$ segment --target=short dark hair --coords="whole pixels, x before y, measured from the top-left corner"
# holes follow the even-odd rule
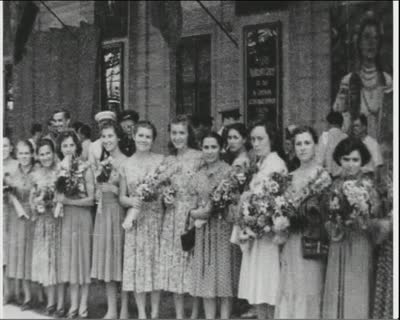
[[[367,116],[363,114],[360,114],[358,115],[353,118],[353,123],[356,120],[360,120],[361,124],[366,127],[368,127],[368,121]]]
[[[304,133],[309,133],[311,136],[315,144],[319,143],[318,142],[318,137],[315,130],[312,127],[308,126],[300,126],[293,130],[292,137],[293,141],[294,141],[297,135]]]
[[[343,120],[343,115],[339,112],[335,111],[331,111],[327,116],[326,118],[327,122],[331,125],[336,125],[334,126],[342,127],[344,119]]]
[[[365,145],[360,139],[352,137],[348,137],[348,138],[343,139],[336,147],[333,154],[333,158],[336,163],[340,166],[341,166],[341,158],[346,155],[348,155],[354,151],[358,151],[360,153],[362,164],[362,166],[366,165],[371,159],[371,155],[368,149]]]
[[[36,154],[39,154],[39,149],[44,146],[49,146],[53,153],[55,152],[55,147],[54,143],[51,139],[47,138],[41,138],[38,143],[37,146],[36,150]]]
[[[178,115],[172,120],[168,126],[169,133],[171,129],[171,125],[179,124],[183,124],[187,128],[188,134],[188,139],[187,143],[188,147],[193,149],[197,149],[197,144],[195,135],[193,127],[189,117],[186,115]],[[174,154],[174,155],[178,154],[176,149],[171,141],[168,142],[168,147],[170,154]]]
[[[31,134],[33,135],[37,133],[37,132],[41,133],[42,131],[42,125],[37,123],[34,123],[31,128]]]
[[[70,119],[71,118],[70,113],[70,112],[63,108],[61,109],[56,109],[53,113],[53,117],[51,118],[53,118],[55,114],[59,113],[63,113],[63,114],[66,119]]]
[[[250,133],[257,127],[263,127],[265,130],[269,138],[270,142],[271,152],[280,152],[279,147],[279,137],[278,132],[276,127],[273,123],[269,122],[261,121],[262,122],[258,122],[253,125],[250,131]]]
[[[223,140],[221,136],[217,133],[213,131],[208,131],[201,139],[201,145],[203,145],[204,140],[207,138],[212,138],[216,139],[217,142],[221,150],[223,147]]]
[[[139,121],[139,115],[136,111],[132,110],[123,110],[118,116],[118,121],[119,123],[125,120],[131,120],[136,123]]]
[[[73,123],[71,127],[77,132],[79,131],[79,130],[83,125],[84,124],[80,121],[77,121]]]
[[[90,139],[91,137],[91,130],[90,126],[86,124],[83,124],[79,127],[78,132],[79,133],[85,137],[85,138]]]
[[[76,146],[76,156],[80,156],[82,152],[82,146],[80,141],[77,135],[74,130],[70,129],[66,129],[68,130],[63,131],[58,135],[57,140],[56,152],[58,156],[61,161],[64,157],[64,156],[61,150],[61,145],[63,141],[70,137],[72,138]]]
[[[134,134],[135,136],[139,128],[146,128],[151,130],[153,135],[153,141],[156,139],[157,135],[157,130],[153,123],[147,120],[142,120],[137,122],[134,128]]]
[[[116,135],[119,139],[122,139],[124,136],[123,130],[119,124],[112,120],[106,120],[100,124],[100,136],[102,131],[103,130],[109,128],[113,128]]]

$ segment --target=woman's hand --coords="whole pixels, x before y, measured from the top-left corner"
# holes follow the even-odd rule
[[[127,231],[131,229],[133,225],[133,220],[131,216],[130,218],[129,214],[125,219],[122,225],[123,229]]]
[[[56,202],[58,202],[62,204],[66,204],[66,198],[64,194],[60,193],[56,193],[55,198]]]

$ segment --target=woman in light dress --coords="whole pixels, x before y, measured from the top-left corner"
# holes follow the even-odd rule
[[[213,190],[230,172],[230,166],[220,159],[220,154],[222,147],[222,138],[216,133],[212,132],[205,135],[201,141],[204,161],[204,165],[193,178],[190,188],[192,193],[197,198],[195,206],[189,211],[190,215],[195,221],[196,231],[192,271],[192,284],[190,293],[193,297],[202,298],[204,303],[205,315],[207,319],[215,319],[217,314],[217,302],[220,298],[220,315],[223,320],[230,317],[232,297],[234,296],[234,289],[232,257],[232,245],[229,240],[232,232],[232,218],[227,207],[223,212],[219,212],[211,206],[210,195]],[[199,316],[194,313],[192,317]]]
[[[60,248],[60,241],[61,225],[60,220],[54,217],[54,210],[53,199],[48,196],[54,196],[54,191],[57,171],[55,147],[52,141],[48,139],[42,139],[38,142],[36,151],[40,167],[35,170],[32,174],[32,178],[34,186],[31,192],[30,200],[32,216],[34,221],[33,242],[32,269],[32,281],[37,282],[45,287],[47,294],[47,305],[44,314],[50,317],[56,310],[56,286],[58,283],[58,271],[57,260]],[[46,189],[50,192],[46,195],[39,193],[46,192]],[[42,202],[42,210],[38,205]]]
[[[271,236],[265,235],[259,239],[249,240],[242,244],[242,261],[240,273],[238,297],[245,299],[251,304],[256,305],[258,318],[273,318],[274,307],[277,302],[280,275],[279,256],[279,246],[273,242]],[[259,170],[253,177],[250,186],[250,191],[254,190],[264,179],[269,177],[272,173],[277,172],[287,173],[287,169],[284,162],[275,151],[277,147],[277,134],[275,129],[268,124],[261,123],[255,125],[251,131],[251,142],[255,153],[259,160],[257,164]],[[242,195],[245,197],[246,193]]]
[[[304,259],[302,255],[302,236],[305,235],[315,237],[319,239],[325,235],[323,221],[321,195],[313,195],[295,204],[297,213],[302,216],[305,214],[310,218],[304,226],[298,227],[292,226],[288,239],[284,245],[281,254],[281,277],[279,295],[274,318],[281,319],[317,319],[321,318],[321,305],[323,290],[325,267],[325,262],[321,259]],[[296,156],[300,161],[300,167],[292,172],[292,181],[288,191],[292,195],[294,199],[299,198],[302,194],[308,183],[318,175],[321,177],[320,173],[323,169],[317,163],[315,158],[316,152],[317,135],[313,129],[309,127],[299,127],[293,132],[294,146]],[[325,172],[327,179],[327,187],[330,183],[329,172]]]
[[[63,194],[56,194],[56,201],[63,204],[63,212],[61,234],[61,246],[59,254],[59,276],[58,297],[56,316],[61,317],[65,317],[64,300],[64,289],[65,283],[70,283],[70,297],[71,305],[67,316],[70,318],[88,318],[88,309],[87,305],[90,281],[91,249],[91,243],[93,228],[92,224],[91,209],[94,204],[94,182],[93,173],[89,165],[78,159],[78,164],[82,171],[82,177],[78,178],[79,182],[82,186],[84,191],[77,195],[72,197],[68,197]],[[57,152],[59,160],[77,158],[81,155],[82,147],[76,134],[72,129],[61,132],[57,140]]]
[[[146,319],[146,299],[147,293],[151,293],[151,318],[159,318],[159,308],[161,284],[159,280],[160,252],[160,237],[163,211],[160,197],[150,202],[141,201],[136,191],[138,183],[147,175],[155,172],[164,160],[164,156],[151,151],[156,135],[156,129],[153,124],[147,121],[140,121],[135,125],[134,138],[137,151],[121,165],[120,190],[120,204],[128,209],[124,223],[125,235],[122,287],[122,291],[133,291],[135,295],[139,319]],[[123,313],[120,317],[127,317]]]
[[[22,310],[33,309],[33,304],[31,292],[32,257],[33,223],[31,219],[31,213],[29,201],[30,192],[33,186],[31,173],[34,169],[33,159],[34,153],[32,144],[28,141],[19,141],[16,147],[16,153],[18,161],[18,167],[10,176],[6,178],[6,183],[15,189],[15,197],[23,208],[23,211],[17,211],[13,204],[10,204],[9,219],[9,237],[6,250],[7,264],[6,277],[17,280],[17,282],[22,281],[24,296],[24,301],[21,307]]]
[[[6,275],[7,273],[7,252],[9,238],[10,218],[10,214],[11,208],[9,199],[3,195],[3,274]],[[18,161],[11,156],[13,147],[9,137],[3,136],[3,180],[7,177],[12,177],[13,173],[17,170],[18,165]],[[4,296],[3,298],[5,303],[11,301],[13,294],[18,295],[19,289],[10,287],[12,283],[10,279],[9,279],[4,276],[3,287]]]
[[[370,317],[370,296],[372,281],[372,243],[369,229],[365,230],[356,226],[350,230],[334,227],[331,222],[327,222],[326,227],[331,240],[327,264],[323,300],[322,319],[362,319]],[[332,196],[328,198],[333,199],[336,192],[346,180],[354,180],[366,186],[370,199],[370,211],[373,216],[377,217],[380,211],[381,203],[372,179],[366,174],[362,172],[361,167],[369,162],[371,156],[367,148],[360,140],[353,138],[346,138],[339,143],[334,152],[333,156],[335,160],[342,169],[342,175],[335,179],[331,187]],[[329,199],[329,208],[331,203]]]
[[[107,182],[100,181],[96,183],[97,193],[101,193],[96,216],[95,221],[93,237],[93,248],[91,277],[105,282],[108,308],[104,319],[113,319],[118,317],[117,306],[117,282],[122,282],[123,244],[123,233],[122,224],[124,217],[124,211],[119,202],[119,171],[122,164],[127,158],[120,150],[119,145],[123,135],[122,129],[114,122],[109,121],[101,125],[101,136],[102,146],[109,155],[109,157],[99,160],[104,161],[110,161],[112,168]],[[122,309],[126,311],[127,305],[127,298],[125,293],[122,299]],[[101,173],[101,166],[96,173],[97,178]]]
[[[169,146],[171,155],[165,160],[172,173],[171,182],[176,193],[169,203],[167,198],[164,202],[166,208],[164,213],[160,244],[160,271],[159,273],[162,290],[174,293],[174,297],[176,316],[179,320],[184,318],[184,294],[190,292],[191,284],[191,254],[182,250],[181,241],[181,236],[185,231],[185,225],[189,209],[193,208],[196,199],[191,194],[188,189],[189,183],[194,174],[198,171],[201,164],[202,152],[195,150],[196,146],[194,133],[188,118],[185,116],[179,116],[170,123],[170,141]]]

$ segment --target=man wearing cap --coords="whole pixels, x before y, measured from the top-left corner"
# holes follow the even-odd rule
[[[120,113],[118,118],[118,122],[120,125],[124,133],[124,137],[120,140],[120,148],[122,153],[129,157],[133,155],[136,150],[135,141],[134,143],[133,136],[134,128],[139,119],[139,116],[137,112],[133,110],[125,110]]]
[[[88,160],[90,164],[94,167],[95,167],[100,160],[102,153],[103,150],[102,145],[101,138],[99,138],[90,144],[88,154]],[[116,116],[114,112],[110,111],[101,111],[95,115],[95,121],[97,122],[99,129],[103,123],[107,121],[116,121]]]

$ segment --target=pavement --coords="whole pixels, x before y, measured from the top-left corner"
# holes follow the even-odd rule
[[[47,317],[36,312],[31,310],[23,311],[20,310],[20,307],[14,305],[8,304],[9,305],[4,305],[2,308],[2,317],[0,313],[1,318],[6,319],[53,319],[49,317]]]

